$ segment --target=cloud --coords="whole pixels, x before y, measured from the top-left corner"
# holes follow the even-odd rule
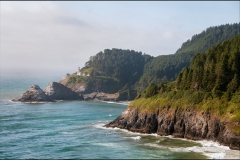
[[[115,48],[130,49],[144,52],[151,55],[156,56],[163,54],[173,54],[181,45],[186,39],[191,37],[192,33],[187,32],[177,33],[177,31],[171,30],[166,27],[158,28],[134,25],[119,25],[113,21],[102,22],[96,17],[91,19],[85,18],[81,14],[77,14],[52,2],[1,2],[1,69],[2,73],[7,72],[13,72],[19,70],[24,70],[27,74],[27,70],[39,72],[58,72],[63,75],[67,72],[74,73],[78,66],[83,67],[86,61],[88,61],[89,57],[107,48]],[[121,15],[122,19],[127,18]]]

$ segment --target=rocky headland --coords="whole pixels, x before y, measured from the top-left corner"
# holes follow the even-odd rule
[[[156,112],[149,112],[137,109],[137,108],[128,107],[122,114],[113,121],[104,126],[107,127],[115,127],[128,130],[133,132],[148,133],[156,133],[163,136],[170,135],[180,138],[185,138],[193,140],[200,140],[205,139],[219,142],[220,144],[228,146],[232,149],[240,150],[240,137],[238,134],[231,130],[231,127],[235,127],[240,125],[238,122],[229,122],[222,120],[212,113],[206,111],[202,112],[197,111],[191,108],[183,109],[175,109],[168,107],[161,110],[157,110]]]
[[[95,91],[89,92],[86,91],[87,87],[86,83],[68,83],[68,78],[70,75],[71,74],[67,74],[58,82],[61,84],[67,87],[77,94],[82,95],[84,100],[89,101],[118,101],[120,100],[120,96],[119,93],[114,93],[112,94],[100,91]]]
[[[116,127],[129,130],[134,132],[149,133],[156,133],[159,135],[171,135],[175,137],[197,140],[205,139],[218,142],[223,145],[229,146],[231,149],[240,150],[240,76],[239,78],[240,72],[239,66],[240,60],[240,34],[231,40],[225,41],[225,42],[210,49],[205,53],[200,53],[194,56],[189,67],[185,67],[178,75],[177,79],[174,81],[157,84],[152,83],[147,87],[145,91],[138,95],[130,104],[126,110],[118,117],[113,121],[106,125],[106,127]]]
[[[56,100],[83,100],[83,96],[78,94],[65,86],[59,83],[55,82],[51,82],[43,91],[38,85],[33,85],[20,97],[12,100],[12,101],[29,102],[53,102]]]

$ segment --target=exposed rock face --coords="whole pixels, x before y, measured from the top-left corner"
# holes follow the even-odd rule
[[[38,85],[32,85],[20,98],[14,99],[12,100],[14,101],[29,102],[39,102],[48,101],[52,101],[54,100],[50,99]]]
[[[58,82],[61,84],[62,84],[70,89],[75,92],[79,94],[83,94],[86,89],[86,84],[84,83],[68,83],[68,78],[70,75],[71,74],[67,74]]]
[[[72,90],[61,84],[56,82],[51,82],[44,90],[45,94],[51,99],[58,100],[81,100],[84,98],[78,94],[77,93],[72,91]]]
[[[59,82],[59,83],[64,82],[67,78],[68,77],[71,75],[68,73],[63,77],[62,77],[60,81]]]
[[[179,109],[167,109],[159,110],[153,113],[149,113],[128,107],[122,114],[113,121],[106,125],[106,127],[116,127],[129,130],[134,132],[149,133],[156,133],[159,135],[172,135],[175,137],[186,138],[195,140],[206,139],[216,141],[221,144],[229,146],[231,149],[235,149],[240,150],[240,136],[236,133],[230,130],[228,126],[240,126],[240,124],[235,123],[231,122],[226,122],[222,121],[213,114],[206,112],[198,112],[192,109],[185,109],[187,110]]]
[[[29,88],[20,98],[13,99],[13,101],[30,102],[51,102],[55,100],[83,100],[83,96],[78,94],[78,93],[72,91],[72,90],[61,84],[56,82],[51,82],[43,91],[38,85],[34,85]]]
[[[106,101],[117,101],[117,100],[119,96],[119,95],[118,93],[114,94],[110,94],[102,92],[94,92],[90,94],[84,94],[83,96],[85,101],[86,100],[91,100]]]

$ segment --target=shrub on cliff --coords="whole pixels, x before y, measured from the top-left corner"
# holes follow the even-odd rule
[[[156,95],[158,92],[158,86],[156,84],[152,83],[151,83],[146,90],[145,94],[144,92],[144,97],[146,98]]]
[[[183,69],[178,76],[176,81],[165,83],[160,83],[158,86],[153,83],[149,85],[147,89],[132,102],[130,106],[136,107],[147,110],[154,110],[169,106],[177,108],[193,107],[198,110],[203,110],[213,112],[223,118],[233,121],[240,122],[240,81],[239,77],[240,73],[240,34],[231,40],[225,41],[220,45],[218,45],[208,50],[207,53],[198,53],[193,59],[190,66]]]

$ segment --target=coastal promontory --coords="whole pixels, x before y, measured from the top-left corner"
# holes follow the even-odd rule
[[[137,96],[134,101],[131,102],[126,110],[118,117],[113,121],[106,125],[106,127],[116,127],[130,130],[134,132],[149,133],[156,133],[159,135],[172,135],[175,137],[186,138],[196,140],[206,139],[216,141],[233,149],[240,150],[240,67],[240,34],[231,40],[225,41],[221,44],[209,49],[206,53],[200,53],[193,57],[190,67],[187,67],[182,70],[175,81],[162,83],[158,85],[151,83],[146,90]]]

